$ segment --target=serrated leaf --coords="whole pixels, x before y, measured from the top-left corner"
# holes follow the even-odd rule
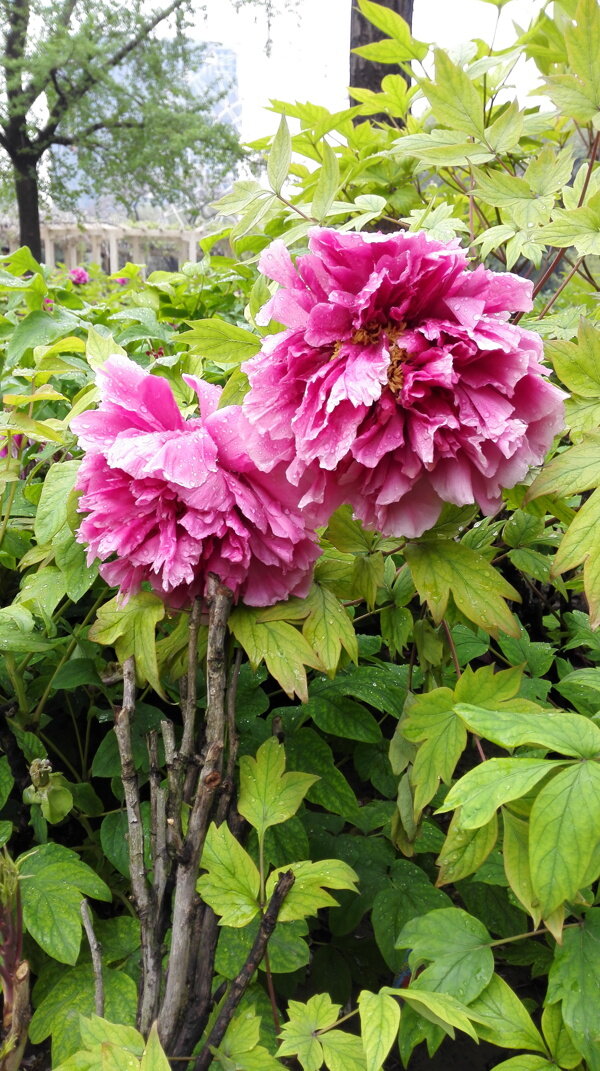
[[[522,758],[491,758],[467,773],[452,787],[445,800],[436,813],[442,813],[458,807],[462,807],[460,822],[465,829],[477,828],[487,823],[500,805],[525,795],[544,777],[550,773],[561,768],[565,764],[558,761]]]
[[[284,822],[295,814],[309,789],[319,779],[311,774],[292,772],[285,773],[285,753],[283,745],[274,737],[270,737],[260,746],[255,759],[244,755],[240,760],[240,793],[238,801],[238,811],[254,827],[261,839],[268,827]]]
[[[600,767],[594,762],[582,762],[560,772],[539,791],[532,808],[530,823],[530,853],[531,880],[543,917],[547,917],[564,902],[572,900],[584,883],[591,883],[598,875],[589,875],[589,867],[600,846]]]
[[[396,62],[400,59],[424,59],[429,49],[427,44],[417,41],[412,37],[409,24],[394,10],[369,0],[358,0],[358,5],[361,12],[370,22],[385,33],[402,47],[402,55],[397,54]]]
[[[467,74],[451,60],[447,53],[439,49],[435,53],[435,61],[436,83],[422,82],[420,85],[438,120],[447,125],[454,131],[462,131],[472,136],[484,137],[484,109],[482,97]]]
[[[583,397],[597,401],[600,393],[600,333],[595,325],[582,317],[579,325],[577,343],[570,341],[549,341],[545,347],[545,355],[551,362],[560,380],[571,391]]]
[[[257,620],[257,612],[247,607],[237,607],[230,616],[229,626],[235,637],[247,653],[254,670],[263,660],[269,671],[290,698],[296,693],[302,702],[308,698],[308,691],[305,666],[322,669],[320,661],[302,634],[286,621],[270,621],[262,623]]]
[[[324,888],[355,891],[358,878],[354,870],[340,859],[324,859],[317,862],[307,861],[295,862],[278,868],[270,874],[266,884],[266,895],[268,899],[272,896],[281,872],[291,870],[295,876],[295,881],[283,904],[278,917],[281,922],[289,922],[299,920],[315,914],[323,907],[337,906],[337,901]]]
[[[237,365],[256,354],[261,348],[261,339],[255,334],[221,319],[217,317],[187,322],[191,330],[178,334],[177,338],[190,346],[194,351],[223,365]]]
[[[279,194],[288,176],[291,162],[292,150],[291,138],[285,115],[282,115],[278,129],[275,135],[267,161],[267,173],[269,182],[274,192]]]
[[[197,890],[202,898],[220,918],[220,925],[242,927],[248,924],[259,912],[260,875],[255,864],[230,831],[225,822],[218,826],[212,823],[207,834],[201,860],[201,868],[206,871],[197,881]]]
[[[597,1014],[597,996],[600,985],[600,908],[593,908],[587,912],[581,923],[577,927],[564,930],[562,945],[555,949],[554,960],[549,972],[547,1003],[561,1001],[562,1015],[571,1037],[589,1064],[590,1071],[597,1071],[600,1067],[600,1027]]]
[[[333,674],[337,668],[341,652],[342,645],[354,663],[358,661],[358,645],[353,625],[345,608],[336,596],[327,588],[314,583],[305,601],[310,610],[302,627],[303,635],[311,646],[327,672]]]
[[[319,1071],[323,1063],[324,1055],[317,1032],[333,1027],[339,1015],[340,1006],[332,1002],[327,994],[317,994],[309,999],[305,1004],[291,999],[288,1005],[288,1021],[283,1024],[280,1034],[281,1043],[277,1051],[277,1056],[296,1055],[304,1071]]]
[[[423,541],[407,545],[404,552],[416,587],[422,601],[427,601],[436,625],[440,623],[446,612],[449,598],[451,593],[457,607],[469,619],[492,635],[502,631],[510,635],[520,635],[520,627],[503,599],[507,598],[519,600],[518,592],[492,567],[482,555],[462,544],[447,540]]]
[[[400,1023],[400,1007],[398,1001],[387,993],[374,993],[363,989],[358,998],[361,1026],[361,1035],[367,1071],[379,1071],[385,1060],[396,1038]]]
[[[98,610],[96,620],[89,630],[89,639],[101,644],[114,646],[119,661],[123,662],[131,655],[135,656],[136,674],[142,682],[147,681],[158,694],[165,698],[159,676],[156,654],[155,635],[156,624],[165,616],[165,606],[161,599],[149,592],[142,591],[130,598],[124,606],[119,606],[119,596],[115,597]]]

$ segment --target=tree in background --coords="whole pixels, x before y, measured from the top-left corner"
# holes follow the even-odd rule
[[[380,45],[385,36],[385,28],[379,19],[379,25],[367,18],[356,5],[352,2],[351,17],[350,86],[376,93],[380,91],[383,77],[390,74],[405,73],[401,68],[385,59],[371,46],[375,45],[384,50],[388,44]],[[412,25],[413,7],[414,0],[380,0],[379,7],[384,7],[403,18],[410,29]]]
[[[22,244],[29,246],[36,257],[41,255],[39,203],[42,164],[57,147],[64,147],[43,176],[51,194],[64,206],[81,194],[82,180],[91,193],[112,191],[116,200],[129,210],[142,195],[159,189],[161,197],[189,207],[190,174],[201,172],[213,187],[242,155],[234,129],[213,119],[214,94],[200,98],[191,85],[190,75],[199,65],[202,50],[187,41],[184,16],[189,12],[189,0],[173,0],[168,6],[151,9],[139,1],[117,5],[101,0],[0,0],[3,29],[0,82],[0,164],[13,175]],[[70,168],[71,181],[64,179]]]

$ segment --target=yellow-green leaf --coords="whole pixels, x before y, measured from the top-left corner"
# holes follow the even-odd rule
[[[286,821],[294,815],[311,786],[319,780],[318,776],[296,772],[285,773],[285,753],[283,745],[274,737],[270,737],[259,748],[255,758],[244,756],[240,759],[240,793],[238,803],[238,811],[257,831],[260,838],[268,828]]]
[[[285,621],[275,621],[259,622],[257,612],[247,607],[239,607],[230,615],[229,626],[235,637],[247,653],[252,667],[255,668],[264,660],[268,670],[286,693],[291,697],[295,694],[303,701],[307,701],[308,691],[305,666],[323,670],[321,662],[302,634],[290,624]]]
[[[383,992],[375,993],[364,989],[359,996],[358,1001],[361,1025],[361,1035],[367,1071],[378,1071],[384,1063],[396,1038],[400,1023],[400,1006],[396,998]]]
[[[155,640],[155,625],[164,618],[165,612],[164,603],[152,593],[142,591],[131,597],[124,606],[120,606],[118,596],[112,599],[98,610],[97,618],[89,632],[89,639],[99,643],[113,646],[120,662],[133,655],[135,659],[137,677],[143,682],[147,681],[158,694],[164,697],[158,673]]]

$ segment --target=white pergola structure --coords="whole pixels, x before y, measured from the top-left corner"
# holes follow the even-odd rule
[[[119,269],[119,242],[126,241],[131,251],[129,259],[138,264],[144,264],[147,260],[149,248],[155,242],[163,244],[176,256],[180,264],[184,262],[198,262],[198,241],[208,233],[206,227],[181,229],[150,225],[112,224],[94,221],[84,223],[66,222],[42,223],[41,235],[44,246],[44,261],[47,267],[53,269],[56,265],[56,247],[60,246],[65,255],[61,258],[68,270],[86,262],[102,264],[110,275]]]

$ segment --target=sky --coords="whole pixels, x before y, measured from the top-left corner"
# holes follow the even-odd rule
[[[272,27],[272,45],[270,57],[264,55],[267,32],[264,13],[250,6],[236,12],[233,0],[206,0],[207,18],[197,20],[194,35],[200,39],[217,41],[234,50],[238,57],[238,84],[242,110],[242,139],[249,140],[273,133],[279,118],[267,110],[270,98],[286,101],[309,100],[333,111],[347,107],[350,0],[298,0],[296,10],[278,15]],[[491,42],[496,22],[496,7],[482,0],[414,0],[413,34],[417,38],[455,51],[474,36]],[[502,10],[495,45],[500,48],[514,40],[513,21],[525,27],[543,6],[543,0],[510,0]],[[519,93],[524,94],[536,83],[535,71],[525,69],[517,80]]]

